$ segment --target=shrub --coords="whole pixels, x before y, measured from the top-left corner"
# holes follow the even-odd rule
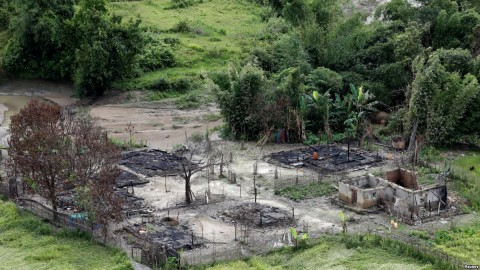
[[[196,51],[200,52],[204,52],[205,50],[206,49],[201,46],[197,44],[195,44],[191,43],[193,44],[188,44],[188,48],[189,48]]]
[[[157,41],[153,41],[148,43],[144,48],[142,53],[139,57],[139,64],[141,68],[145,71],[151,71],[156,70],[161,68],[172,67],[176,64],[175,56],[170,46],[162,42]]]
[[[176,24],[175,25],[171,30],[172,32],[181,33],[188,33],[192,31],[192,29],[189,22],[187,20],[184,20],[180,21]]]
[[[165,77],[161,77],[155,81],[152,86],[153,89],[155,90],[162,91],[166,91],[170,90],[170,84],[167,78]]]
[[[82,239],[90,240],[91,239],[91,235],[77,228],[66,228],[59,230],[56,235],[59,237],[63,238]]]
[[[330,183],[319,182],[321,183],[312,183],[305,185],[297,185],[285,188],[280,190],[276,190],[274,194],[288,198],[295,201],[298,201],[310,198],[319,197],[331,194],[336,190]]]
[[[194,0],[171,0],[171,4],[170,8],[174,9],[181,8],[186,8],[191,6],[195,4]]]
[[[319,67],[310,73],[307,78],[307,84],[314,89],[318,90],[322,93],[330,90],[334,93],[338,93],[342,90],[343,86],[343,79],[341,75],[327,68]]]
[[[180,93],[185,93],[191,90],[193,87],[195,83],[191,78],[187,77],[184,76],[174,81],[169,85],[171,85],[171,89],[176,91]]]
[[[191,109],[198,108],[201,106],[202,100],[200,96],[196,93],[190,93],[178,99],[177,98],[176,105],[181,109]]]

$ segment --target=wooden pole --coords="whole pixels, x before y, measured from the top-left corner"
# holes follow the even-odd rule
[[[220,169],[219,175],[223,175],[223,169],[224,157],[222,152],[221,159],[220,167],[219,171]]]

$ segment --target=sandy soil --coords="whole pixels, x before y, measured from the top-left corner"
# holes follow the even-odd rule
[[[210,129],[222,124],[222,120],[217,120],[220,111],[214,105],[210,104],[202,108],[194,110],[178,110],[171,99],[159,102],[115,104],[108,104],[92,107],[90,112],[100,125],[109,131],[110,136],[124,140],[129,140],[129,134],[126,130],[127,124],[131,122],[134,127],[134,138],[137,142],[144,141],[149,147],[166,150],[171,149],[173,145],[185,143],[185,132],[188,136],[196,132],[205,133],[208,127]]]

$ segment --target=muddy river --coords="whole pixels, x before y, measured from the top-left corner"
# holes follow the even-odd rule
[[[0,84],[0,144],[5,145],[8,134],[8,128],[11,116],[17,113],[32,100],[39,100],[43,101],[54,102],[62,106],[67,106],[75,103],[76,99],[72,97],[73,91],[72,87],[68,85],[38,80],[14,80]]]
[[[0,117],[1,127],[8,127],[10,123],[10,117],[18,112],[31,101],[34,100],[44,101],[46,100],[40,97],[28,96],[6,95],[0,95]]]

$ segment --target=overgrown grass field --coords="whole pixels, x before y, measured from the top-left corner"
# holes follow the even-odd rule
[[[275,191],[275,194],[288,198],[292,200],[298,201],[311,198],[319,197],[331,194],[337,190],[330,184],[332,183],[316,182],[305,185],[297,185],[288,187]]]
[[[101,246],[79,233],[73,233],[64,229],[57,232],[52,232],[51,227],[36,217],[26,212],[20,211],[12,202],[4,202],[0,200],[0,269],[10,270],[15,269],[62,269],[133,269],[130,262],[125,253],[117,249]]]
[[[480,211],[480,154],[475,152],[471,153],[467,153],[465,156],[457,158],[453,162],[453,175],[454,177],[452,185],[455,190],[466,199],[467,206],[476,211]]]
[[[443,251],[447,254],[455,257],[459,259],[464,262],[476,265],[480,265],[480,222],[477,222],[476,224],[454,228],[451,230],[444,230],[436,232],[435,239],[435,243],[439,249]]]
[[[436,269],[441,269],[421,259],[402,254],[402,252],[387,248],[382,248],[372,244],[371,246],[350,246],[343,244],[339,237],[334,237],[330,238],[326,237],[319,244],[304,250],[284,249],[262,257],[255,257],[245,260],[239,260],[221,263],[211,266],[199,267],[199,269],[223,270],[272,269],[306,270],[321,269],[380,269],[390,270]]]

